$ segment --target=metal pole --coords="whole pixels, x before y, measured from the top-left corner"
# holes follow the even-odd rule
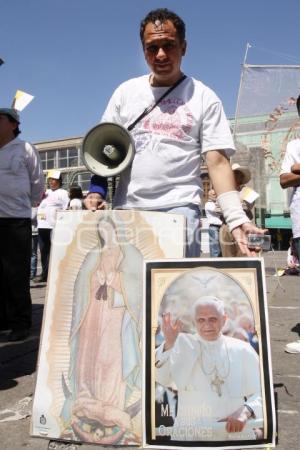
[[[251,47],[251,44],[247,43],[243,62],[241,74],[239,87],[237,101],[235,115],[234,125],[233,134],[233,138],[235,138],[237,121],[237,118],[239,106],[239,102],[242,84],[244,72],[244,69],[246,65],[246,62],[249,48]]]
[[[246,62],[248,51],[251,46],[251,44],[247,43],[246,45],[246,49],[244,57],[243,65],[247,64],[246,63]]]

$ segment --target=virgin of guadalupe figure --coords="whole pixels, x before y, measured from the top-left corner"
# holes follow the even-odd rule
[[[81,267],[75,282],[73,308],[70,338],[70,360],[68,381],[62,375],[62,382],[65,399],[61,414],[64,425],[63,437],[70,439],[76,438],[86,442],[110,445],[114,444],[139,443],[139,438],[135,434],[131,421],[140,411],[140,397],[136,402],[136,393],[141,391],[140,323],[142,286],[142,255],[135,246],[119,238],[115,224],[109,216],[103,215],[97,225],[99,247],[92,249],[87,255]],[[118,223],[118,230],[122,225]]]

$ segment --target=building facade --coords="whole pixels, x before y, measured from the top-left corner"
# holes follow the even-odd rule
[[[72,184],[79,184],[83,190],[87,191],[90,178],[90,174],[85,167],[81,156],[81,152],[80,148],[82,139],[80,136],[75,138],[72,138],[50,141],[39,142],[35,144],[36,147],[39,152],[45,174],[52,169],[58,169],[61,171],[63,180],[63,187],[67,189]]]

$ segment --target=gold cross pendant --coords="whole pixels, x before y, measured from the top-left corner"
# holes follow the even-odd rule
[[[222,392],[221,387],[223,383],[224,385],[224,380],[220,378],[217,374],[216,372],[214,376],[214,377],[211,382],[212,389],[215,390],[215,391],[218,395],[220,397],[222,396]]]

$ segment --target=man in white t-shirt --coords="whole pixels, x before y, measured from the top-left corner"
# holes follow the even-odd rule
[[[233,174],[228,159],[235,151],[231,134],[221,102],[214,92],[201,82],[188,76],[148,114],[138,121],[132,131],[136,152],[131,166],[122,172],[113,203],[116,208],[155,210],[184,214],[187,219],[187,235],[188,239],[187,256],[200,256],[199,232],[200,228],[200,198],[202,191],[200,175],[201,153],[205,155],[209,174],[225,218],[243,253],[249,255],[254,254],[247,247],[246,234],[250,232],[264,233],[249,222],[241,207],[238,193],[235,191]],[[109,102],[101,121],[117,123],[127,128],[141,115],[146,108],[154,104],[168,89],[182,78],[181,61],[186,52],[185,25],[181,18],[167,9],[157,9],[149,13],[141,23],[140,33],[145,59],[151,71],[150,74],[126,81],[117,88]]]
[[[300,257],[300,138],[288,142],[286,152],[282,163],[280,177],[280,184],[283,189],[291,187],[293,188],[290,204],[290,210],[292,225],[293,238],[298,257]],[[289,344],[288,343],[285,349],[287,352],[294,353],[300,353],[300,340],[297,341]],[[299,96],[296,103],[298,114],[300,118],[300,96]]]

